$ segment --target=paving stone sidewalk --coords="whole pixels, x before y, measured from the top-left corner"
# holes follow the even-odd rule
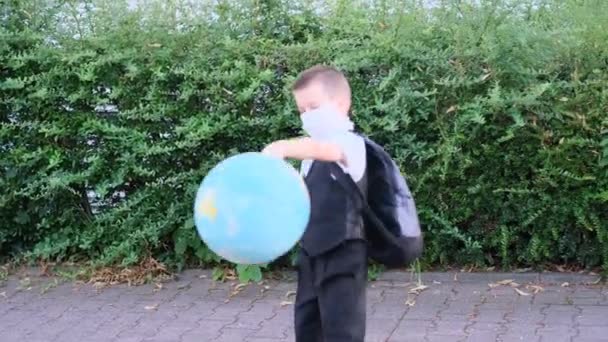
[[[288,281],[239,286],[234,284],[213,282],[208,271],[192,270],[180,274],[176,280],[157,285],[132,286],[120,285],[98,289],[90,284],[60,283],[53,279],[30,276],[26,278],[11,277],[0,285],[0,342],[30,341],[61,342],[83,341],[166,342],[212,341],[247,342],[272,342],[293,341],[292,305],[295,283]],[[366,341],[582,341],[608,341],[608,287],[595,282],[598,277],[567,274],[427,273],[422,275],[422,287],[407,273],[385,273],[380,280],[370,284],[368,295],[368,332]]]

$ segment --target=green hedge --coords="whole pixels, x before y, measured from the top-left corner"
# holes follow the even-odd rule
[[[298,119],[288,86],[299,72],[315,63],[332,63],[345,71],[353,84],[355,120],[360,129],[385,145],[401,166],[416,197],[426,238],[425,263],[513,266],[561,263],[608,267],[608,3],[604,1],[480,1],[450,1],[428,8],[415,1],[336,1],[322,5],[309,1],[221,1],[216,5],[190,5],[185,1],[149,1],[145,7],[130,9],[121,1],[57,1],[9,0],[2,6],[0,41],[0,190],[0,255],[60,261],[90,261],[95,265],[130,265],[150,256],[180,267],[190,262],[214,265],[219,259],[200,242],[192,223],[192,203],[197,186],[209,169],[222,159],[237,152],[257,150],[272,140],[299,134]]]

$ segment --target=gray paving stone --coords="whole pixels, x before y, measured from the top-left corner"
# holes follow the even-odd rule
[[[545,273],[540,273],[539,276],[540,282],[547,284],[556,285],[560,285],[566,283],[578,285],[591,284],[595,283],[599,276],[595,275],[586,275],[574,273],[554,273],[549,272]]]
[[[592,326],[604,326],[608,325],[608,304],[603,306],[579,306],[581,312],[575,318],[575,322],[579,324],[581,327]]]
[[[442,314],[446,315],[470,315],[474,314],[477,308],[477,305],[472,303],[459,303],[451,302],[448,308],[444,310],[441,311]]]
[[[428,331],[433,334],[444,335],[452,335],[456,336],[461,335],[466,335],[465,329],[469,323],[464,317],[462,320],[455,320],[449,321],[441,320],[437,321],[435,327],[434,327]]]
[[[432,322],[428,321],[420,321],[418,324],[411,321],[406,324],[401,323],[398,327],[390,336],[389,341],[407,341],[419,339],[423,339],[433,327]],[[385,339],[391,330],[385,331],[374,331],[373,337],[374,336],[378,337],[383,336]]]
[[[512,334],[511,333],[498,337],[497,341],[506,342],[520,342],[522,341],[529,342],[527,341],[536,342],[540,341],[540,337],[534,335],[526,334]]]
[[[461,341],[466,339],[466,335],[462,334],[439,334],[431,333],[431,334],[426,335],[425,340],[431,342],[437,342],[456,341]]]
[[[276,340],[281,339],[285,339],[287,336],[287,332],[288,326],[284,325],[275,325],[267,324],[262,326],[259,330],[255,331],[250,337],[252,338],[267,339],[274,339]]]
[[[255,330],[247,329],[225,328],[221,330],[221,335],[217,338],[213,341],[223,342],[227,342],[244,341],[249,337],[255,333]]]
[[[404,301],[402,302],[395,302],[391,303],[389,302],[385,302],[379,303],[373,306],[371,311],[369,314],[370,317],[379,319],[384,318],[389,318],[400,317],[404,315],[408,309]]]
[[[544,321],[546,317],[542,311],[545,307],[544,305],[523,305],[521,306],[516,306],[509,312],[505,312],[505,319],[509,322],[515,324],[536,324]]]
[[[436,319],[440,310],[435,307],[426,307],[418,303],[417,306],[409,309],[406,313],[404,317],[405,319],[426,320]]]
[[[506,330],[505,324],[495,323],[473,322],[468,326],[466,330],[468,333],[481,332],[493,332],[497,334]]]
[[[366,326],[366,333],[372,335],[386,335],[388,338],[389,332],[395,331],[398,327],[399,323],[399,318],[394,320],[367,320],[368,324]],[[414,329],[407,329],[410,330],[416,330]]]
[[[247,315],[239,314],[235,322],[231,323],[225,327],[229,328],[238,329],[247,329],[256,330],[261,328],[264,319],[258,316],[252,315]]]
[[[546,311],[545,314],[545,323],[549,325],[573,325],[576,315],[577,317],[577,312],[573,310],[574,311],[566,312],[560,311],[556,312]]]
[[[599,296],[594,298],[592,297],[571,297],[570,302],[574,305],[588,306],[591,305],[608,305],[608,303],[601,297]]]
[[[604,341],[608,341],[608,323],[604,320],[604,323],[600,325],[580,327],[579,330],[579,334],[576,339],[604,339]],[[608,317],[604,316],[605,320],[607,320],[608,320]]]
[[[505,310],[490,309],[486,309],[484,306],[480,306],[475,315],[471,319],[479,323],[499,323],[505,321],[505,317],[509,311]]]
[[[211,341],[217,338],[221,335],[221,329],[225,326],[225,322],[213,321],[204,321],[199,325],[189,329],[180,335],[181,341]]]
[[[537,304],[568,305],[573,305],[571,299],[571,295],[569,290],[561,288],[555,289],[549,289],[538,294],[534,298],[534,303]]]
[[[523,336],[528,338],[532,338],[536,335],[536,331],[545,325],[540,324],[536,324],[530,323],[530,324],[523,322],[522,323],[512,324],[513,323],[505,324],[506,332],[501,333],[501,337],[504,336]]]
[[[155,336],[153,337],[137,340],[132,341],[135,342],[173,342],[177,340],[169,338],[164,338],[159,336]],[[126,342],[128,341],[123,341],[119,339],[115,341],[118,342]]]
[[[465,341],[470,342],[492,342],[497,340],[498,334],[498,333],[491,331],[483,330],[479,330],[481,331],[474,331],[472,332],[466,337]]]

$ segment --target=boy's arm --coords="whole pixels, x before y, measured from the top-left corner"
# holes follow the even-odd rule
[[[272,143],[264,148],[263,153],[275,156],[279,158],[291,158],[299,160],[303,160],[308,159],[324,161],[337,161],[345,163],[346,161],[342,148],[336,144],[327,142],[323,142],[306,137],[287,140],[280,140]]]

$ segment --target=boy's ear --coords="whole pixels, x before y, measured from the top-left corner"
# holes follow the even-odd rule
[[[341,97],[337,99],[336,104],[337,104],[339,108],[338,109],[342,112],[348,114],[350,110],[350,104],[351,106],[350,100],[344,97]]]

